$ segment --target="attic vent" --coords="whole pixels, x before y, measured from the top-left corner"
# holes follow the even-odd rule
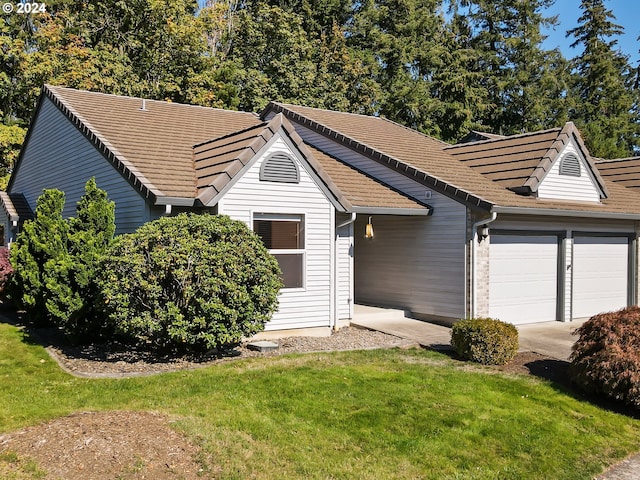
[[[561,161],[559,168],[559,173],[562,175],[574,176],[578,177],[581,176],[581,169],[580,162],[578,158],[575,154],[567,154]]]
[[[300,179],[298,168],[293,158],[283,153],[275,153],[267,158],[262,164],[260,172],[260,180],[263,181],[279,182],[284,183],[299,183]]]

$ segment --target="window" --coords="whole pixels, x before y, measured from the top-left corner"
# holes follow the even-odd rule
[[[254,214],[253,223],[253,229],[270,252],[277,260],[282,271],[282,280],[285,288],[304,288],[304,264],[305,254],[304,215],[286,215],[264,214]]]
[[[581,169],[580,162],[578,158],[575,154],[569,153],[563,157],[560,164],[559,171],[560,175],[564,175],[580,177],[581,175]]]

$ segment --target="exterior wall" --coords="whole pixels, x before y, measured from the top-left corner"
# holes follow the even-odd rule
[[[565,237],[560,247],[560,254],[564,254],[563,262],[559,265],[563,278],[562,291],[564,307],[560,314],[560,321],[572,321],[572,292],[573,288],[571,271],[573,255],[573,237],[582,233],[599,233],[613,236],[618,235],[634,234],[637,240],[636,224],[632,221],[563,217],[533,216],[517,216],[504,214],[498,216],[497,220],[490,224],[490,230],[500,230],[536,232],[549,232],[560,233]],[[480,283],[484,277],[488,280],[489,263],[489,250],[478,249],[477,277]],[[477,292],[478,310],[476,315],[484,315],[488,314],[489,301],[488,290],[484,291],[480,285]],[[635,296],[634,302],[637,303],[638,281],[638,256],[630,266],[635,270],[633,276]],[[638,247],[636,240],[636,253]]]
[[[336,288],[337,314],[338,321],[345,321],[353,317],[354,283],[353,279],[354,263],[354,240],[353,235],[354,227],[352,223],[337,229],[336,239],[336,273],[337,281],[335,282]],[[340,224],[349,218],[342,215],[337,218],[336,223]]]
[[[364,232],[368,217],[359,216],[355,226],[355,298],[358,303],[387,306],[406,309],[416,316],[447,322],[465,317],[465,266],[464,219],[465,211],[462,206],[462,211],[438,216],[438,209],[433,217],[385,216],[377,215],[372,218],[375,235],[373,239],[364,239]],[[460,218],[455,218],[458,212]]]
[[[466,208],[458,202],[427,188],[423,185],[313,131],[296,123],[296,131],[305,141],[414,198],[424,200],[434,208],[433,216],[373,216],[375,237],[370,241],[363,238],[367,215],[359,214],[355,227],[354,277],[355,302],[407,309],[417,316],[446,322],[465,317],[465,290]],[[425,200],[427,192],[432,197]]]
[[[218,212],[244,222],[252,229],[252,217],[254,213],[291,214],[303,214],[305,218],[305,246],[306,256],[305,287],[297,289],[283,289],[279,296],[279,309],[268,324],[266,330],[305,328],[312,327],[329,327],[333,320],[333,304],[332,300],[334,240],[334,208],[300,161],[292,146],[278,135],[257,155],[257,159],[225,194],[218,204]],[[283,152],[296,158],[300,173],[300,183],[282,183],[259,181],[259,174],[262,161],[274,152]]]
[[[538,197],[542,199],[552,199],[585,201],[596,202],[600,202],[600,195],[593,178],[587,165],[582,156],[571,142],[565,148],[557,157],[551,169],[539,185],[538,190]],[[559,174],[560,161],[567,153],[572,153],[576,155],[580,161],[581,169],[581,176],[579,177]]]
[[[0,227],[2,227],[2,246],[8,246],[13,239],[11,237],[11,223],[4,209],[0,207]]]
[[[476,222],[487,218],[485,214],[479,215],[468,212],[468,228],[467,232],[469,240],[468,255],[469,262],[468,267],[468,304],[467,308],[468,316],[485,317],[489,316],[489,293],[490,287],[489,280],[490,276],[489,263],[490,241],[489,237],[481,238],[478,234],[474,239],[472,229],[472,225]],[[474,268],[473,263],[477,266]]]
[[[147,204],[139,194],[95,148],[90,142],[58,109],[49,99],[44,99],[38,115],[32,127],[28,143],[24,147],[23,155],[18,168],[14,175],[11,191],[24,194],[32,209],[35,210],[36,202],[43,189],[54,188],[65,191],[66,201],[63,214],[67,217],[74,215],[77,202],[83,194],[86,181],[95,176],[98,187],[106,191],[110,199],[116,203],[116,233],[126,233],[134,230],[140,225],[150,219]]]

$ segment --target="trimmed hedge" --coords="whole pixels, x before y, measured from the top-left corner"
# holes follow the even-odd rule
[[[279,265],[257,236],[243,223],[224,216],[183,214],[173,217],[165,217],[142,226],[134,233],[117,237],[102,265],[100,282],[106,313],[118,333],[139,344],[161,350],[178,351],[219,349],[238,343],[243,338],[260,332],[277,308],[277,295],[281,286]]]
[[[573,344],[569,371],[570,379],[585,391],[606,396],[636,408],[640,408],[640,307],[632,306],[618,311],[598,314],[592,317],[574,332],[580,338]]]
[[[474,318],[459,321],[453,325],[451,333],[451,344],[457,353],[464,358],[476,362],[487,365],[503,365],[507,363],[514,357],[518,350],[518,331],[514,325],[490,318]]]

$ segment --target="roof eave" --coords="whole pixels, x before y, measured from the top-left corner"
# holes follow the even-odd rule
[[[170,205],[176,207],[189,207],[194,206],[197,200],[196,198],[184,197],[160,196],[156,196],[153,205],[159,206]]]
[[[575,210],[567,209],[540,208],[530,207],[519,207],[501,206],[495,205],[490,211],[500,214],[526,215],[547,216],[572,217],[593,218],[597,218],[619,220],[627,220],[640,221],[640,213],[608,212]]]
[[[433,214],[433,207],[419,208],[406,208],[382,207],[354,206],[348,213],[354,212],[355,213],[370,215],[385,215],[408,216],[429,216]]]

